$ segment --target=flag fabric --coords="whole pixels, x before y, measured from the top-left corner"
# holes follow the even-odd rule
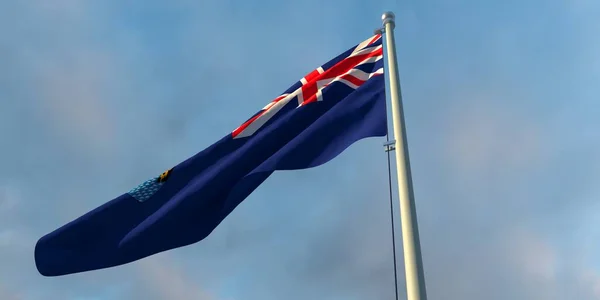
[[[385,88],[383,73],[382,37],[378,34],[360,43],[308,74],[229,134],[209,147],[156,177],[150,179],[128,192],[102,205],[41,238],[35,246],[35,260],[38,271],[45,276],[57,276],[111,267],[128,263],[161,252],[195,243],[207,237],[224,219],[239,204],[275,171],[311,168],[328,162],[359,139],[387,135]]]

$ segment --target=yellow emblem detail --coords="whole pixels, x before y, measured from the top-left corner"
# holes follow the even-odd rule
[[[158,177],[157,181],[161,183],[166,181],[170,174],[172,170],[173,169],[170,169],[164,172]]]

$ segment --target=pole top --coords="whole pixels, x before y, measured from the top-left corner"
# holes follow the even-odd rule
[[[391,23],[392,26],[396,25],[395,24],[395,15],[393,12],[389,11],[383,14],[381,18],[382,18],[382,21],[384,28],[386,24]]]

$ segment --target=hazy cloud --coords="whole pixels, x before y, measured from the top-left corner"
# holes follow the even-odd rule
[[[144,295],[144,299],[189,299],[208,300],[215,299],[201,288],[202,283],[194,280],[187,274],[174,266],[174,262],[170,261],[163,255],[161,259],[147,260],[141,261],[136,268],[138,271],[136,276],[142,282],[139,287],[142,291],[146,290],[147,294]]]
[[[472,1],[457,4],[441,1],[396,4],[387,0],[378,4],[267,1],[261,5],[227,1],[175,1],[166,5],[155,1],[93,2],[61,1],[8,2],[0,4],[0,126],[1,151],[0,204],[0,299],[79,299],[86,296],[113,299],[392,299],[393,288],[386,164],[380,138],[363,141],[319,169],[276,173],[203,242],[114,269],[57,278],[43,278],[36,272],[32,256],[35,239],[213,143],[311,69],[372,32],[379,24],[379,14],[390,7],[398,12],[397,36],[428,290],[430,299],[600,299],[597,243],[600,233],[597,219],[600,172],[597,92],[598,54],[596,10],[600,7],[593,1],[555,2],[529,6],[512,0],[501,5]],[[400,295],[404,296],[402,250],[397,227]]]
[[[0,284],[0,298],[4,300],[20,300],[24,298],[12,293],[7,290]]]

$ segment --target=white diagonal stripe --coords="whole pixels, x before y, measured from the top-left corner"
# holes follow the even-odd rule
[[[358,51],[357,52],[353,52],[349,57],[352,57],[365,54],[371,53],[376,51],[380,49],[382,49],[382,45],[376,45],[378,46],[366,48]]]
[[[360,51],[368,45],[369,43],[375,36],[372,36],[372,37],[360,43],[355,49],[352,53],[351,56],[354,56],[355,53]],[[381,37],[377,38],[380,39]],[[376,39],[375,41],[377,41]]]

